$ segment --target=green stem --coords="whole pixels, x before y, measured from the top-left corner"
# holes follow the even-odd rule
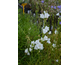
[[[43,24],[44,22],[44,26],[45,28],[46,19],[44,19]]]

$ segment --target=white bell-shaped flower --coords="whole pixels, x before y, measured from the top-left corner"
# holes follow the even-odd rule
[[[29,48],[25,49],[25,53],[28,53],[28,49]]]
[[[40,18],[43,18],[44,20],[44,14],[40,14]]]
[[[44,39],[44,40],[48,40],[48,38],[45,34]]]
[[[30,54],[28,51],[27,55],[31,55]]]
[[[49,27],[47,26],[45,26],[45,30],[49,31]]]
[[[51,46],[56,47],[56,44],[52,43],[54,44]]]
[[[48,34],[51,34],[51,32],[50,30]]]
[[[54,34],[58,34],[58,31],[57,30],[53,31],[56,33]]]
[[[47,33],[47,30],[43,29],[43,34]]]
[[[44,46],[43,48],[43,44],[39,43],[40,44],[37,44],[38,49],[43,50]]]
[[[57,13],[56,16],[59,16],[59,13]]]
[[[50,15],[47,13],[45,13],[44,16],[46,18],[48,18]]]
[[[36,44],[34,48],[36,50],[38,50],[38,48]]]
[[[29,49],[30,53],[32,50],[30,47]]]
[[[55,61],[58,62],[58,59]]]
[[[41,43],[38,41],[41,39],[39,39],[35,41],[35,44]]]
[[[41,41],[45,41],[44,38],[41,37]]]
[[[46,42],[50,44],[51,43],[50,40],[46,40],[48,41]]]
[[[43,12],[41,15],[40,13],[40,18],[44,18],[42,19],[47,18],[50,16],[45,10],[43,15]]]

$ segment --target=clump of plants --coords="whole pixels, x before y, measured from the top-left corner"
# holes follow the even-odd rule
[[[61,65],[61,16],[60,12],[61,6],[58,4],[53,5],[54,2],[55,4],[55,1],[51,0],[37,0],[35,1],[29,2],[35,4],[36,6],[36,11],[34,16],[32,13],[32,12],[27,13],[27,14],[25,13],[23,14],[21,9],[18,10],[18,64],[21,65]],[[55,28],[54,19],[55,17],[54,16],[58,16],[57,24],[57,28]],[[39,5],[41,9],[41,14],[38,13],[39,10],[38,5]],[[52,22],[51,27],[51,31],[50,29],[50,25],[49,21],[50,21]],[[57,12],[52,12],[55,10]],[[58,3],[61,1],[56,2]],[[48,17],[52,16],[51,18]],[[43,7],[40,6],[42,6],[43,4]],[[52,5],[49,5],[50,4]]]

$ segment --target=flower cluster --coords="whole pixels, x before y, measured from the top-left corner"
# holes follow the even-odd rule
[[[39,39],[35,41],[31,41],[31,46],[30,44],[31,49],[33,46],[35,50],[39,50],[37,49],[42,50],[43,50],[44,46],[43,48],[43,44],[41,44],[40,39]]]
[[[25,48],[25,53],[27,53],[27,55],[30,55],[29,51],[30,53],[32,50],[33,47],[35,50],[39,50],[37,49],[42,50],[43,50],[44,46],[43,48],[43,43],[42,45],[40,41],[39,40],[41,39],[39,39],[35,41],[31,41],[30,47],[28,52],[28,47],[26,50]]]
[[[48,18],[50,16],[45,10],[43,15],[43,12],[41,15],[40,13],[40,18],[45,19],[43,18]]]
[[[27,49],[25,49],[25,53],[27,53],[27,55],[30,55],[30,53],[29,52],[31,52],[33,48],[34,50],[43,50],[44,48],[42,42],[46,41],[48,44],[51,44],[50,38],[47,37],[46,35],[44,35],[44,37],[41,37],[41,38],[35,41],[31,41],[30,47],[28,52],[28,48]],[[48,26],[45,26],[45,28],[44,29],[42,28],[43,31],[43,34],[46,34],[48,32],[48,34],[51,34],[51,31],[49,31],[49,27]],[[56,44],[54,44],[55,43],[55,40],[54,43],[52,45],[55,48],[56,47]],[[58,32],[57,30],[55,30],[55,34],[57,34]],[[49,32],[48,31],[49,31]]]
[[[45,34],[49,31],[49,27],[45,26],[44,30],[42,27],[43,31],[43,34]]]
[[[37,49],[42,50],[43,50],[44,46],[43,48],[43,44],[41,44],[40,42],[36,44],[34,48],[35,50],[39,50]]]
[[[42,27],[43,34],[46,34],[48,32],[48,34],[51,34],[51,31],[49,31],[49,27],[48,26],[45,26],[45,28]],[[48,31],[49,31],[49,32]]]
[[[41,36],[41,41],[48,41],[46,42],[50,44],[51,42],[50,43],[50,38],[49,38],[45,35],[43,39]]]
[[[44,57],[41,55],[47,54],[45,52],[48,47],[50,46],[50,49],[47,50],[49,54],[45,56],[46,59],[46,56],[50,58],[51,59],[55,56],[56,56],[51,62],[53,61],[53,63],[55,59],[56,62],[59,62],[59,59],[57,59],[57,55],[58,56],[56,52],[55,54],[56,49],[58,52],[57,48],[60,46],[57,44],[61,43],[59,42],[60,38],[57,34],[59,34],[58,28],[59,30],[60,28],[61,22],[60,18],[61,20],[61,5],[59,6],[57,6],[56,2],[53,3],[52,1],[54,1],[54,0],[39,0],[39,2],[37,2],[37,0],[31,0],[34,2],[35,1],[36,3],[31,3],[31,5],[35,4],[36,6],[36,11],[34,7],[30,7],[34,9],[35,10],[30,9],[32,10],[28,10],[28,15],[29,15],[33,16],[31,17],[32,19],[29,19],[28,17],[28,22],[30,20],[31,24],[33,24],[34,23],[35,25],[40,23],[39,27],[40,26],[41,26],[43,22],[43,26],[41,31],[42,33],[42,37],[41,38],[37,39],[35,38],[37,38],[39,37],[35,37],[33,36],[35,33],[32,34],[32,32],[34,32],[34,30],[37,31],[36,29],[34,29],[31,31],[32,28],[31,27],[26,31],[27,27],[24,32],[27,33],[25,32],[29,31],[28,34],[29,32],[30,37],[29,40],[30,38],[29,43],[27,40],[28,45],[27,43],[27,48],[25,48],[24,52],[26,53],[24,54],[31,55],[30,58],[31,60],[29,61],[31,61],[33,62],[34,60],[32,61],[33,60],[32,59],[35,59],[31,57],[33,56],[36,57],[40,56],[38,57]],[[48,21],[48,23],[51,18],[52,19],[51,22],[52,23],[54,24],[51,24],[51,30],[53,31],[50,31],[48,26],[46,26],[46,21],[48,17],[49,19]],[[55,20],[53,22],[53,18],[55,19],[54,16],[59,18],[58,19],[58,20],[55,21],[57,21],[59,25],[56,26],[54,23]],[[34,13],[33,15],[32,11],[38,12],[39,10],[37,9],[42,8],[40,10],[41,14],[37,13],[39,14],[35,13],[37,14]],[[33,52],[37,51],[35,52],[39,51],[43,52],[38,55],[35,54],[39,54],[37,53],[33,54]],[[41,37],[40,36],[40,34],[36,32],[36,35],[37,36]],[[25,44],[26,39],[25,42],[22,37],[22,42],[23,40]],[[51,1],[49,4],[49,2],[47,4],[47,1],[50,1]],[[35,20],[32,18],[37,18]],[[54,52],[51,51],[51,48],[52,49]],[[49,17],[49,16],[53,16],[51,17],[49,18]],[[53,28],[55,27],[58,29]],[[33,22],[34,20],[35,22],[35,23]],[[31,34],[33,35],[30,35],[30,32]],[[48,34],[49,36],[50,37],[47,36]],[[53,56],[50,55],[53,54]],[[28,41],[28,36],[27,39]],[[33,40],[35,39],[36,39],[37,40]],[[51,52],[53,53],[49,53]],[[43,19],[40,19],[41,18]],[[20,40],[21,42],[21,39]]]
[[[31,55],[30,54],[28,50],[28,49],[29,48],[25,49],[25,53],[27,53],[27,55]]]

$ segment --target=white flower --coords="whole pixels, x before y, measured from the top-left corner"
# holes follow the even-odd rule
[[[50,40],[50,38],[47,39]]]
[[[58,34],[58,32],[59,31],[55,30],[55,34]]]
[[[43,44],[39,43],[38,45],[37,43],[37,48],[41,50],[43,50]]]
[[[44,11],[44,15],[46,12],[47,11]]]
[[[43,34],[47,33],[47,30],[43,29]]]
[[[40,13],[40,18],[44,18],[42,19],[47,18],[50,16],[45,10],[43,15],[43,12],[41,15]]]
[[[33,15],[35,18],[35,13]]]
[[[29,49],[30,53],[32,50],[30,47]]]
[[[31,48],[35,46],[34,45],[30,45]]]
[[[36,50],[40,49],[38,50],[43,50],[44,46],[43,48],[43,44],[39,43],[35,45],[34,49]]]
[[[33,41],[31,41],[31,45],[30,46],[31,48],[34,47],[35,42]]]
[[[48,41],[46,42],[50,44],[51,43],[50,40],[46,40]]]
[[[51,32],[50,30],[48,34],[51,34]]]
[[[57,13],[56,16],[59,16],[59,13]]]
[[[28,49],[29,48],[25,49],[25,53],[28,53]]]
[[[34,48],[36,50],[38,50],[38,48],[36,44]]]
[[[45,10],[44,13],[44,17],[47,18],[50,16]]]
[[[47,40],[47,44],[48,42],[50,45],[51,41],[50,43],[50,38],[48,38]]]
[[[56,47],[56,44],[52,43],[54,44],[51,46]]]
[[[30,41],[32,42],[30,43],[34,45],[35,42],[34,41]]]
[[[45,13],[44,17],[47,18],[50,16],[48,13]]]
[[[48,26],[44,26],[46,27],[44,28],[49,30],[49,27]]]
[[[44,38],[41,37],[41,41],[45,41]]]
[[[58,62],[58,59],[55,61]]]
[[[49,27],[45,26],[44,30],[42,27],[43,31],[44,34],[48,32],[49,31]]]
[[[44,39],[44,40],[48,40],[48,38],[45,34]]]
[[[35,41],[35,44],[41,43],[38,41],[41,39],[39,39]]]
[[[27,55],[31,55],[30,54],[28,51]]]
[[[30,10],[28,10],[28,15],[30,12]]]
[[[45,30],[47,30],[48,32],[49,28],[48,26],[47,26],[45,26]]]
[[[44,20],[44,14],[40,14],[40,18],[43,18]]]

